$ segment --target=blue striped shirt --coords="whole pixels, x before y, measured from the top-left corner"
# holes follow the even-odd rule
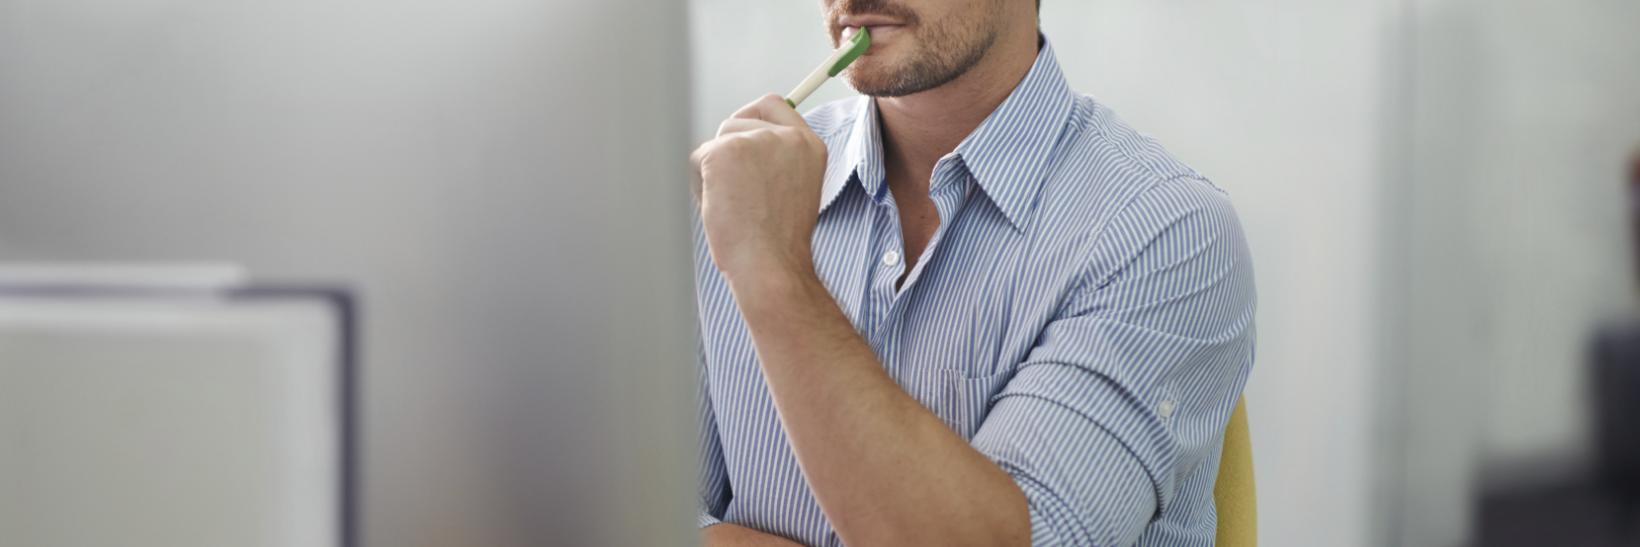
[[[1255,293],[1250,259],[1237,218],[1223,192],[1094,100],[1070,90],[1045,39],[1037,60],[1023,81],[982,124],[934,167],[929,191],[941,221],[924,254],[897,289],[906,266],[896,205],[887,185],[875,102],[863,97],[823,105],[805,116],[829,150],[813,247],[816,273],[898,385],[1013,477],[1028,499],[1034,545],[1211,545],[1217,528],[1212,493],[1225,424],[1253,363]],[[729,289],[713,264],[697,221],[695,238],[702,367],[702,526],[724,520],[813,545],[841,545],[806,482],[780,424],[749,334]]]

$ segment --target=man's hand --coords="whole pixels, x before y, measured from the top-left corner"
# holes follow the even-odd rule
[[[818,214],[820,189],[826,162],[826,147],[801,116],[777,95],[767,95],[739,110],[721,125],[716,138],[702,145],[690,156],[696,173],[694,192],[698,201],[709,248],[717,267],[731,283],[737,278],[753,278],[770,272],[813,272],[810,242]]]

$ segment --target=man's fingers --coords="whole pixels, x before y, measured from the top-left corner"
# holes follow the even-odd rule
[[[696,204],[698,205],[701,197],[703,180],[701,171],[703,162],[706,156],[710,154],[713,148],[718,144],[718,140],[714,139],[703,144],[694,150],[689,156],[691,176],[690,179],[690,192]]]
[[[716,139],[706,142],[697,147],[689,156],[690,163],[693,170],[698,172],[701,166],[701,163],[705,156],[710,153],[711,149],[716,143]]]
[[[771,94],[765,96],[757,102],[763,106],[764,120],[786,126],[809,128],[806,121],[781,95]]]
[[[795,127],[801,126],[806,127],[806,120],[779,95],[775,94],[768,94],[745,106],[735,113],[731,118],[750,119],[756,119],[780,125]]]
[[[720,125],[718,136],[700,145],[689,156],[691,175],[691,192],[698,202],[701,194],[703,164],[708,156],[721,149],[728,143],[746,138],[754,132],[761,130],[772,130],[781,129],[777,124],[755,119],[735,119],[731,118]]]
[[[720,124],[716,137],[697,148],[690,154],[691,172],[691,192],[698,202],[701,196],[703,163],[714,153],[734,155],[734,151],[751,142],[773,137],[780,140],[786,146],[807,143],[823,148],[800,114],[791,108],[780,96],[771,94],[741,108],[731,117]]]
[[[737,118],[731,117],[720,124],[717,136],[721,138],[726,135],[755,130],[776,127],[772,123],[759,119]]]
[[[759,112],[760,104],[767,96],[765,96],[743,106],[731,115],[731,119],[762,119],[761,113]]]

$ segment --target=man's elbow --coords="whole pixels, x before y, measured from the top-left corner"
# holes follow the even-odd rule
[[[980,523],[969,523],[965,526],[952,526],[947,528],[940,534],[933,534],[939,537],[937,541],[931,541],[927,545],[942,545],[984,547],[998,546],[1019,547],[1027,547],[1031,545],[1031,524],[1029,515],[1022,498],[1017,511],[1010,510],[1005,514],[996,515]]]
[[[1005,488],[999,487],[998,491],[986,496],[988,502],[974,514],[950,519],[937,533],[929,535],[938,538],[927,545],[938,545],[988,547],[996,546],[1027,547],[1031,545],[1031,519],[1027,497],[1021,488],[1009,478]]]

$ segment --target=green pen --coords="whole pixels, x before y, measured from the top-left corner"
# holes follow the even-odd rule
[[[871,42],[869,31],[862,26],[837,49],[786,97],[786,102],[795,109],[826,81],[838,74],[869,49]]]

